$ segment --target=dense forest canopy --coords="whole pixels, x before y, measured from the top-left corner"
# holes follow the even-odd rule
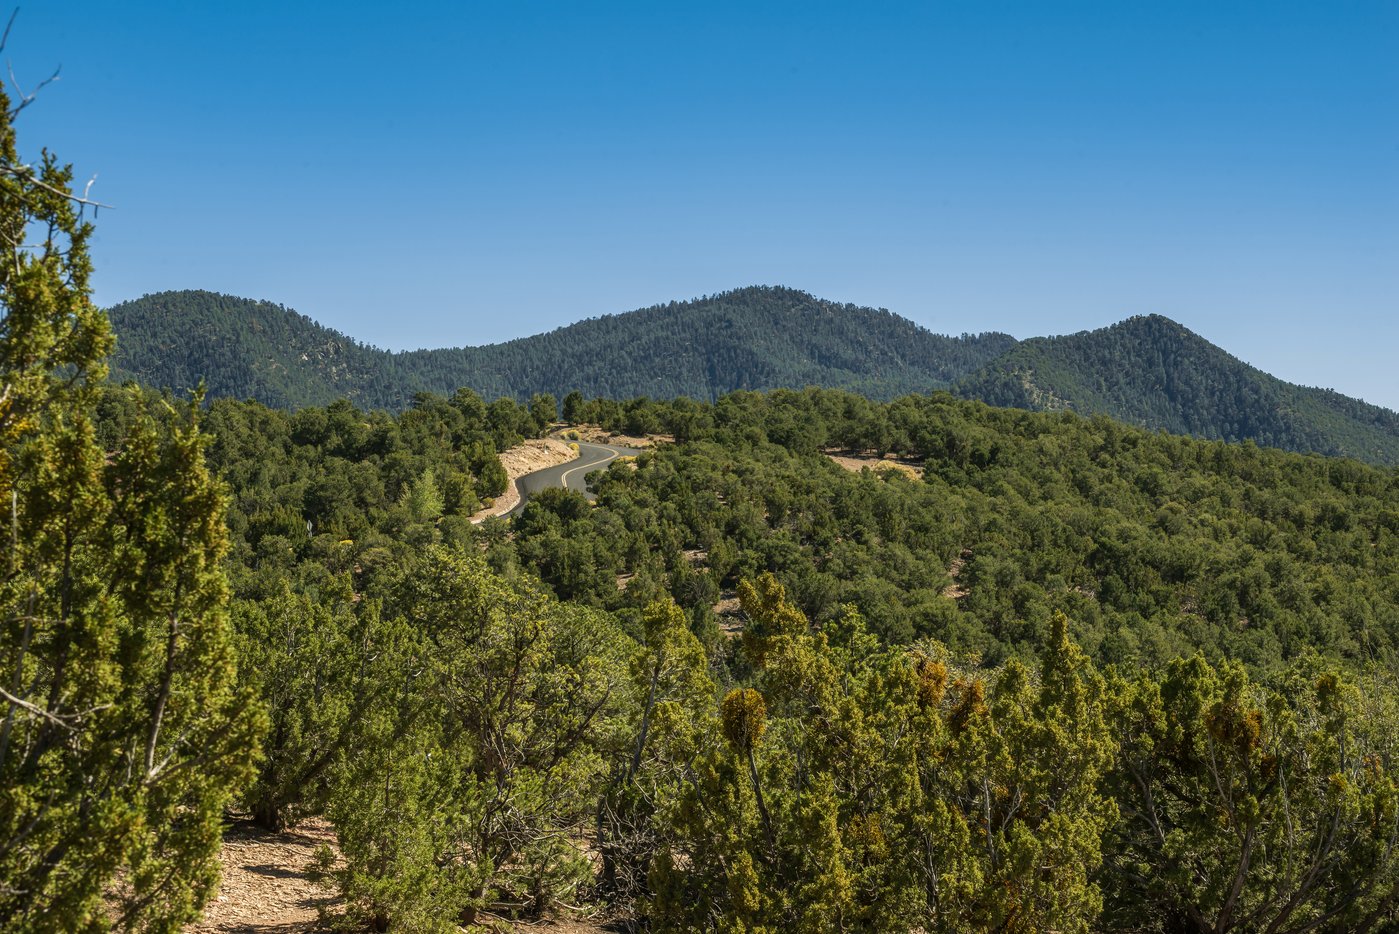
[[[714,403],[566,399],[574,419],[677,439],[596,475],[597,504],[562,489],[537,495],[514,523],[463,521],[484,494],[491,452],[547,425],[515,402],[422,395],[400,416],[361,412],[347,403],[286,413],[254,403],[216,401],[208,415],[212,465],[231,485],[233,613],[275,725],[246,805],[272,823],[322,811],[335,821],[347,862],[324,867],[353,922],[430,929],[509,904],[526,913],[590,898],[657,930],[812,928],[963,930],[1368,930],[1396,921],[1395,663],[1399,632],[1399,474],[1349,461],[1145,432],[1105,418],[999,409],[941,394],[879,403],[842,391],[735,392]],[[558,841],[585,829],[596,836],[600,868]],[[832,449],[870,458],[860,473],[836,465]],[[922,465],[921,478],[884,465],[881,453]],[[517,730],[502,749],[495,723]],[[488,804],[509,801],[508,822]]]
[[[1399,662],[1399,540],[1399,480],[1394,472],[1347,461],[1141,431],[1106,418],[997,409],[943,395],[905,397],[884,405],[838,391],[734,393],[710,407],[683,401],[628,408],[598,401],[584,406],[581,415],[670,429],[679,441],[600,478],[598,507],[576,514],[562,497],[532,502],[516,525],[514,548],[562,596],[615,608],[639,597],[612,584],[618,574],[644,574],[672,583],[671,594],[697,612],[711,595],[765,570],[777,574],[806,615],[820,622],[853,602],[875,631],[896,643],[927,636],[993,661],[1037,650],[1056,611],[1074,620],[1074,636],[1103,662],[1154,665],[1196,648],[1268,671],[1306,646],[1359,661]],[[896,454],[926,466],[921,481],[887,469],[851,474],[822,454],[831,449]],[[705,596],[687,599],[686,586]]]
[[[199,418],[208,466],[228,488],[226,574],[240,692],[261,700],[241,760],[238,803],[268,827],[322,813],[334,824],[341,852],[323,852],[317,875],[340,899],[339,922],[353,929],[448,930],[493,914],[526,917],[587,904],[656,931],[826,929],[963,931],[1382,930],[1399,920],[1399,723],[1393,670],[1399,639],[1399,474],[1351,461],[1152,433],[1101,417],[993,408],[943,393],[879,403],[843,390],[736,392],[711,403],[567,397],[562,406],[577,421],[676,439],[596,475],[597,504],[562,489],[535,496],[515,521],[466,519],[505,484],[497,452],[550,429],[555,399],[487,401],[470,390],[422,395],[397,416],[337,403],[293,411],[218,399]],[[118,447],[168,406],[158,396],[109,387],[95,398],[95,443]],[[836,464],[834,450],[869,460],[857,473]],[[194,911],[210,889],[193,885],[181,911]]]
[[[1061,337],[1028,339],[957,385],[956,393],[995,405],[1047,410],[1070,408],[1084,414],[1106,414],[1145,427],[1229,441],[1253,440],[1257,443],[1292,450],[1344,455],[1382,464],[1399,463],[1399,414],[1332,391],[1298,387],[1250,367],[1169,319],[1156,315],[1135,317],[1108,328]]]
[[[551,393],[560,398],[571,390],[617,398],[684,395],[707,400],[736,389],[765,389],[812,384],[855,389],[876,397],[947,387],[1015,343],[1007,334],[942,337],[886,311],[826,302],[792,289],[754,287],[705,298],[590,319],[545,334],[488,346],[390,353],[360,344],[279,306],[204,292],[166,292],[114,306],[110,312],[120,338],[115,370],[151,385],[185,389],[204,379],[212,396],[252,397],[278,408],[327,403],[343,396],[367,407],[403,408],[420,389],[446,394],[467,386],[489,399]]]
[[[505,395],[522,402],[535,394],[669,398],[681,395],[708,402],[730,391],[807,387],[842,388],[879,400],[941,389],[996,405],[1102,414],[1144,427],[1227,441],[1248,440],[1289,450],[1349,456],[1379,464],[1399,464],[1399,414],[1336,393],[1288,384],[1246,365],[1177,324],[1159,316],[1137,317],[1098,331],[1018,342],[1003,333],[942,337],[888,312],[826,302],[790,288],[746,288],[705,298],[590,319],[549,333],[490,346],[391,353],[368,347],[278,305],[200,292],[166,292],[111,308],[118,341],[114,375],[180,391],[204,382],[212,397],[252,398],[282,409],[348,399],[367,408],[403,409],[421,389],[447,395],[467,386],[489,400]]]

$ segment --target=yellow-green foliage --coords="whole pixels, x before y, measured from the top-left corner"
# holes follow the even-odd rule
[[[880,647],[852,609],[826,632],[813,631],[773,578],[764,576],[741,591],[751,627],[744,644],[759,669],[758,688],[734,688],[721,703],[721,733],[696,760],[692,791],[671,815],[670,840],[654,875],[656,894],[649,906],[658,928],[681,930],[924,930],[1088,931],[1102,902],[1092,876],[1100,861],[1099,839],[1116,814],[1098,784],[1115,751],[1104,704],[1104,685],[1059,622],[1037,672],[1013,664],[993,677],[989,690],[979,674],[954,672],[943,650],[934,645],[911,650]]]
[[[1162,676],[1144,672],[1116,683],[1122,729],[1121,750],[1111,785],[1124,815],[1107,842],[1112,880],[1109,918],[1118,925],[1143,916],[1174,916],[1215,931],[1392,930],[1399,888],[1399,862],[1394,849],[1399,833],[1399,795],[1394,770],[1399,744],[1395,681],[1389,674],[1365,677],[1363,692],[1327,664],[1308,656],[1266,685],[1253,681],[1238,664],[1211,665],[1199,656],[1172,662]]]
[[[570,899],[589,875],[589,865],[573,841],[596,813],[596,791],[607,775],[606,751],[619,731],[627,641],[603,615],[551,601],[527,585],[494,575],[477,555],[436,546],[401,577],[384,611],[403,622],[399,641],[385,648],[396,657],[376,668],[389,683],[381,704],[364,716],[356,755],[344,759],[333,784],[329,811],[339,833],[345,864],[333,874],[353,920],[417,931],[450,930],[484,910],[540,912],[558,898]]]
[[[106,319],[89,301],[87,241],[92,231],[68,190],[73,172],[46,153],[32,165],[23,164],[16,149],[8,100],[0,93],[0,390],[0,496],[7,518],[0,561],[0,926],[6,932],[136,930],[175,931],[196,917],[217,879],[222,810],[251,775],[263,722],[255,701],[236,686],[223,559],[227,545],[223,491],[205,465],[206,437],[196,405],[147,411],[131,392],[114,396],[135,412],[123,430],[98,441],[97,392],[112,342]]]
[[[757,746],[766,728],[766,707],[761,694],[750,688],[735,688],[724,699],[721,706],[721,718],[724,735],[735,750],[745,755]]]

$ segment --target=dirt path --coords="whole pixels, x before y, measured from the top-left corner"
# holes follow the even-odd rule
[[[218,892],[207,907],[203,921],[185,929],[185,934],[307,934],[327,930],[317,926],[319,905],[332,906],[335,900],[324,889],[312,884],[306,872],[319,845],[336,846],[335,832],[326,820],[314,817],[283,833],[268,832],[246,822],[238,822],[226,831],[222,850],[223,874]],[[626,929],[624,925],[584,919],[555,918],[529,922],[499,922],[518,934],[616,934]],[[500,930],[490,925],[470,930]]]
[[[316,930],[317,907],[332,901],[325,890],[312,884],[306,873],[318,846],[335,844],[335,835],[327,821],[313,818],[281,833],[268,832],[248,823],[237,823],[226,832],[222,851],[223,877],[217,893],[206,909],[204,920],[186,929],[189,934],[298,934]]]

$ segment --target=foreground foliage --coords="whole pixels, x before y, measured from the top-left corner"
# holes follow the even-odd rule
[[[613,746],[622,689],[625,642],[605,615],[550,603],[529,588],[494,577],[478,558],[434,548],[416,573],[397,584],[394,604],[408,625],[399,644],[377,647],[396,662],[377,669],[391,684],[384,704],[361,723],[356,754],[341,765],[328,810],[339,832],[345,867],[333,872],[353,917],[380,928],[388,923],[412,930],[455,930],[458,922],[473,922],[482,908],[507,906],[535,914],[572,892],[591,875],[576,843],[596,805],[595,790],[606,769],[605,752]]]
[[[561,489],[536,496],[512,524],[464,522],[498,449],[548,420],[514,403],[423,396],[401,417],[359,412],[345,403],[288,415],[253,404],[217,402],[208,419],[222,430],[212,458],[234,487],[234,605],[249,666],[244,676],[270,706],[266,766],[247,802],[271,824],[324,809],[341,829],[346,862],[323,867],[357,925],[426,930],[495,915],[528,916],[558,905],[628,907],[652,930],[884,929],[973,930],[1378,930],[1395,923],[1394,682],[1384,671],[1399,636],[1399,568],[1394,475],[1358,464],[1150,434],[1104,420],[997,410],[939,395],[879,405],[841,392],[727,396],[716,405],[564,399],[569,415],[675,434],[677,441],[597,476],[598,503]],[[923,462],[921,479],[890,470],[842,471],[824,450],[890,451]],[[740,639],[718,628],[739,620]]]
[[[722,701],[720,727],[691,763],[688,785],[664,817],[671,843],[656,860],[651,915],[661,929],[710,930],[1086,930],[1102,898],[1091,878],[1100,861],[1100,839],[1116,811],[1097,786],[1112,755],[1102,682],[1059,627],[1037,673],[1015,663],[990,675],[951,668],[940,646],[880,650],[853,609],[828,633],[812,630],[770,575],[744,588],[744,605],[755,625],[748,647],[760,660],[759,688],[736,688]]]
[[[73,173],[46,154],[37,166],[20,163],[7,100],[0,96],[0,402],[0,496],[7,518],[0,571],[0,866],[0,928],[10,931],[178,930],[197,915],[217,879],[222,812],[249,776],[263,722],[251,694],[237,689],[223,563],[226,545],[223,493],[203,461],[207,440],[194,407],[153,416],[143,410],[99,444],[96,403],[111,340],[105,317],[89,303],[87,242],[92,230],[68,192]]]
[[[1125,815],[1113,839],[1114,871],[1123,878],[1110,913],[1125,927],[1135,918],[1161,916],[1176,930],[1227,931],[1375,930],[1392,920],[1399,876],[1395,855],[1399,790],[1396,781],[1395,683],[1390,679],[1365,683],[1365,693],[1311,658],[1281,676],[1273,690],[1252,682],[1237,663],[1210,668],[1199,657],[1172,662],[1162,677],[1144,676],[1118,684],[1123,739],[1113,784]]]

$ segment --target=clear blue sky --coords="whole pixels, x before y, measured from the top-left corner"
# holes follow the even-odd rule
[[[34,84],[61,62],[62,75],[20,119],[21,148],[50,145],[117,208],[98,218],[96,297],[105,304],[159,290],[195,287],[278,301],[366,341],[396,349],[499,341],[601,314],[758,283],[791,285],[833,299],[886,307],[941,332],[1004,330],[1021,337],[1098,327],[1134,313],[1165,313],[1264,370],[1399,407],[1399,2],[1146,2],[552,3],[125,3],[39,0],[23,6],[7,53],[22,84]]]

